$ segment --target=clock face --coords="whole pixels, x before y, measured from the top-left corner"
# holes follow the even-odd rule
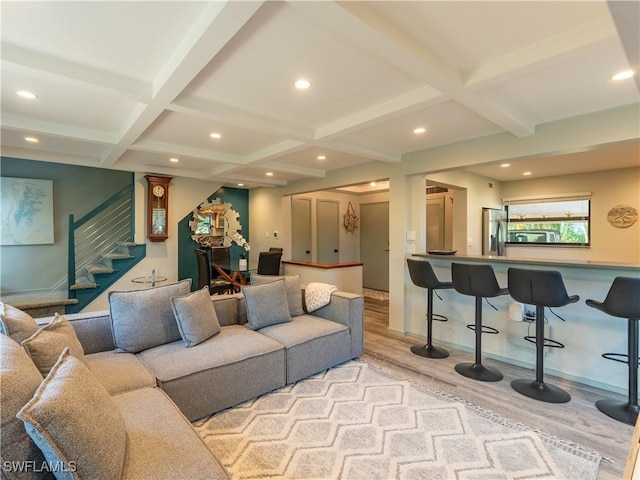
[[[164,196],[165,192],[165,188],[164,187],[160,185],[157,185],[153,187],[153,193],[156,197],[160,197]]]
[[[626,228],[631,226],[637,221],[638,217],[638,213],[635,208],[628,205],[621,205],[623,204],[614,206],[608,213],[607,218],[610,224],[618,228]]]

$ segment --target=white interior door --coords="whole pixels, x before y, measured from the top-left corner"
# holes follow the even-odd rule
[[[311,254],[311,199],[305,198],[292,198],[292,260],[311,262],[312,259]]]
[[[360,204],[361,225],[360,242],[361,261],[363,265],[363,287],[373,289],[385,291],[389,291],[389,202]]]
[[[317,200],[317,218],[316,222],[317,238],[317,263],[331,263],[339,263],[339,202],[327,200]]]

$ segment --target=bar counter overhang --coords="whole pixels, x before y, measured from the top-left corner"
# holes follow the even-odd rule
[[[577,261],[528,259],[475,255],[436,255],[418,252],[410,257],[428,259],[440,281],[449,281],[451,277],[451,262],[492,264],[500,286],[507,287],[507,271],[509,267],[560,271],[569,294],[581,296],[579,302],[552,310],[565,320],[556,317],[547,307],[544,314],[550,328],[548,336],[565,344],[565,349],[545,348],[545,373],[627,395],[628,373],[626,364],[603,359],[601,354],[607,352],[627,352],[627,319],[612,317],[586,305],[586,299],[603,300],[616,276],[640,278],[640,265],[601,261]],[[535,369],[535,345],[524,340],[524,335],[534,335],[536,323],[510,320],[510,304],[517,303],[508,295],[489,299],[495,310],[485,300],[483,307],[483,323],[499,329],[500,335],[483,335],[483,357]],[[465,325],[473,322],[475,302],[473,298],[459,294],[454,289],[437,292],[443,299],[434,298],[434,312],[446,315],[450,321],[439,326],[433,333],[434,342],[469,352],[469,357],[473,357],[474,335]],[[407,270],[405,278],[405,334],[425,339],[426,292],[412,284]],[[429,363],[428,359],[415,359]]]

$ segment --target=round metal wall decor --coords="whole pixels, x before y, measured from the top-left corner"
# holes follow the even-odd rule
[[[615,206],[608,212],[607,217],[608,222],[613,226],[617,228],[627,228],[633,225],[638,220],[638,213],[636,209],[631,206],[623,204],[620,204]]]

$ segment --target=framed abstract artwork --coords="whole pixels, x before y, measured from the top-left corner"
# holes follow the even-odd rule
[[[30,179],[7,177],[1,177],[0,192],[0,246],[19,245],[54,244],[53,188],[53,180]]]

